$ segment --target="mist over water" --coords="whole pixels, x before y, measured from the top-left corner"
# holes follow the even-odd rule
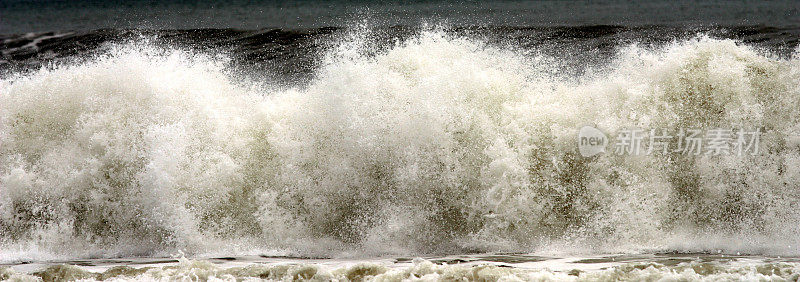
[[[310,256],[381,256],[503,251],[572,254],[690,251],[787,255],[800,255],[800,186],[800,63],[796,54],[782,57],[737,41],[700,35],[658,46],[620,45],[608,62],[592,63],[582,72],[568,71],[574,64],[541,52],[520,50],[431,29],[376,51],[359,31],[326,49],[309,82],[286,87],[236,72],[226,56],[141,42],[115,44],[100,54],[3,77],[0,90],[0,257],[11,262],[17,258],[156,256],[183,251],[189,254],[250,254],[277,253]],[[734,127],[762,129],[760,156],[619,156],[605,153],[588,159],[577,154],[576,133],[586,123],[612,133],[624,128]]]

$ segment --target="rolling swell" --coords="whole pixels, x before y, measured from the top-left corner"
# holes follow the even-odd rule
[[[145,43],[110,43],[94,55],[40,69],[8,74],[0,83],[0,234],[5,254],[41,252],[87,256],[152,255],[184,250],[192,253],[274,251],[319,254],[391,254],[489,251],[619,252],[653,250],[797,253],[799,131],[800,68],[795,55],[756,49],[758,44],[700,36],[652,45],[622,44],[619,27],[599,27],[575,33],[616,39],[585,40],[610,54],[588,66],[553,54],[551,45],[528,38],[532,49],[499,47],[475,29],[466,34],[438,31],[415,31],[380,49],[371,48],[376,35],[351,34],[317,51],[305,83],[289,87],[272,85],[236,71],[237,53],[227,57]],[[656,128],[733,126],[764,129],[762,156],[703,157],[665,156],[630,158],[611,155],[583,159],[575,150],[575,131],[588,122],[611,132],[629,126]],[[281,30],[267,37],[278,51],[315,35],[292,37],[280,44]],[[207,35],[228,38],[239,31],[206,31]],[[577,36],[553,36],[567,46]],[[233,48],[259,50],[238,42]],[[38,57],[41,52],[21,58],[22,62]],[[566,27],[554,33],[576,32]]]

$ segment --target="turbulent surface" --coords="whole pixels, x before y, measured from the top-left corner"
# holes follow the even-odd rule
[[[800,175],[800,68],[793,31],[778,30],[764,43],[758,32],[718,31],[742,42],[712,34],[682,37],[669,41],[635,43],[641,32],[654,34],[662,31],[603,28],[497,29],[512,34],[532,32],[538,36],[500,37],[484,36],[495,31],[422,30],[401,35],[364,31],[341,32],[328,41],[315,39],[336,30],[285,31],[201,31],[221,40],[198,39],[211,46],[178,48],[146,35],[103,44],[120,31],[59,35],[52,47],[47,38],[29,46],[31,34],[3,39],[5,64],[17,66],[0,81],[0,251],[3,261],[66,257],[156,256],[183,250],[190,254],[216,253],[253,254],[274,252],[330,256],[482,252],[561,252],[722,251],[779,255],[800,253],[800,197],[797,180]],[[611,133],[623,128],[736,127],[763,129],[761,156],[618,156],[607,154],[585,159],[576,154],[575,131],[589,122]],[[287,65],[291,73],[307,72],[299,82],[279,82],[246,72],[241,58],[260,58],[268,74]],[[279,63],[257,51],[264,48],[287,61]],[[505,40],[525,40],[531,47],[510,47]],[[160,32],[191,40],[193,32]],[[644,268],[635,273],[665,273]],[[546,36],[568,32],[579,36]],[[68,54],[92,51],[81,57]]]
[[[235,266],[214,263],[210,261],[181,259],[166,266],[155,265],[142,267],[118,266],[92,271],[86,268],[72,265],[54,265],[29,274],[22,273],[9,269],[0,268],[0,279],[10,279],[18,281],[210,281],[426,281],[735,281],[739,280],[756,281],[796,281],[800,276],[800,264],[793,262],[740,261],[720,259],[706,260],[699,258],[683,261],[678,261],[612,263],[602,269],[588,270],[579,269],[584,262],[577,262],[572,265],[578,268],[559,270],[513,268],[505,264],[492,264],[488,262],[473,264],[450,264],[416,258],[412,263],[391,264],[376,262],[347,263],[330,265],[298,262],[286,263],[249,264],[245,266]]]

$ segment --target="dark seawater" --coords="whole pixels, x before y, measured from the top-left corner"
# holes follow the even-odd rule
[[[800,273],[800,25],[798,1],[246,1],[36,1],[0,0],[0,280],[160,280],[164,279],[369,280],[668,280],[798,280]],[[747,128],[762,131],[759,154],[725,155],[677,153],[627,156],[607,152],[587,158],[580,154],[575,140],[584,125],[591,125],[610,135],[628,128]]]
[[[283,84],[307,81],[317,68],[322,54],[351,33],[362,29],[350,27],[325,27],[321,28],[296,29],[284,28],[251,30],[227,29],[159,30],[145,29],[104,29],[89,31],[40,32],[35,33],[0,35],[0,75],[37,68],[42,65],[74,60],[105,51],[110,45],[146,39],[153,44],[178,48],[187,48],[200,52],[225,54],[231,57],[233,68],[252,73],[257,72],[266,79]],[[444,26],[439,29],[453,35],[476,39],[491,45],[535,52],[562,59],[573,73],[611,60],[619,46],[634,44],[657,46],[703,34],[719,38],[733,39],[782,57],[790,57],[800,38],[800,28],[780,28],[763,26],[697,27],[693,28],[662,26],[631,27],[614,25],[589,25],[591,26],[549,27],[474,26],[460,27]],[[391,27],[368,27],[369,33],[364,39],[368,41],[375,52],[387,49],[397,42],[401,42],[419,34],[422,30],[416,27],[395,26]]]
[[[155,39],[153,43],[230,55],[236,66],[249,72],[258,71],[276,81],[295,81],[307,79],[317,65],[319,54],[353,30],[369,30],[374,49],[380,49],[434,27],[456,34],[507,47],[543,52],[552,56],[563,57],[578,69],[609,59],[619,46],[632,43],[661,44],[702,34],[733,39],[785,56],[792,52],[800,32],[800,4],[793,1],[336,1],[98,1],[5,0],[0,3],[0,70],[5,73],[27,69],[68,58],[85,56],[103,46],[128,40]]]
[[[687,1],[632,1],[614,0],[592,1],[343,1],[240,1],[148,1],[142,0],[118,1],[3,0],[0,4],[1,21],[0,33],[18,33],[65,30],[92,30],[100,28],[116,28],[184,29],[215,28],[258,29],[269,28],[315,28],[327,26],[346,26],[366,20],[388,26],[400,25],[415,26],[423,22],[447,22],[454,26],[477,25],[512,26],[549,26],[622,25],[626,26],[659,25],[683,26],[712,24],[725,26],[758,25],[781,27],[797,27],[800,22],[800,7],[796,1],[725,1],[721,0]]]

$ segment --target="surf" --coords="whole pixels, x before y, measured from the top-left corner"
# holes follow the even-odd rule
[[[374,51],[358,33],[325,50],[310,82],[288,87],[271,84],[235,71],[225,56],[146,43],[120,43],[87,58],[5,76],[0,83],[0,255],[7,262],[20,258],[163,256],[180,250],[192,254],[285,254],[335,256],[371,256],[489,252],[532,252],[580,254],[668,251],[715,251],[773,255],[798,255],[798,171],[800,70],[796,54],[786,59],[733,40],[700,36],[655,47],[632,44],[619,47],[610,62],[591,66],[578,74],[567,70],[574,62],[432,30]],[[761,156],[697,157],[667,156],[620,157],[608,153],[585,159],[577,153],[576,131],[589,122],[611,133],[627,127],[660,128],[729,126],[765,129]]]

